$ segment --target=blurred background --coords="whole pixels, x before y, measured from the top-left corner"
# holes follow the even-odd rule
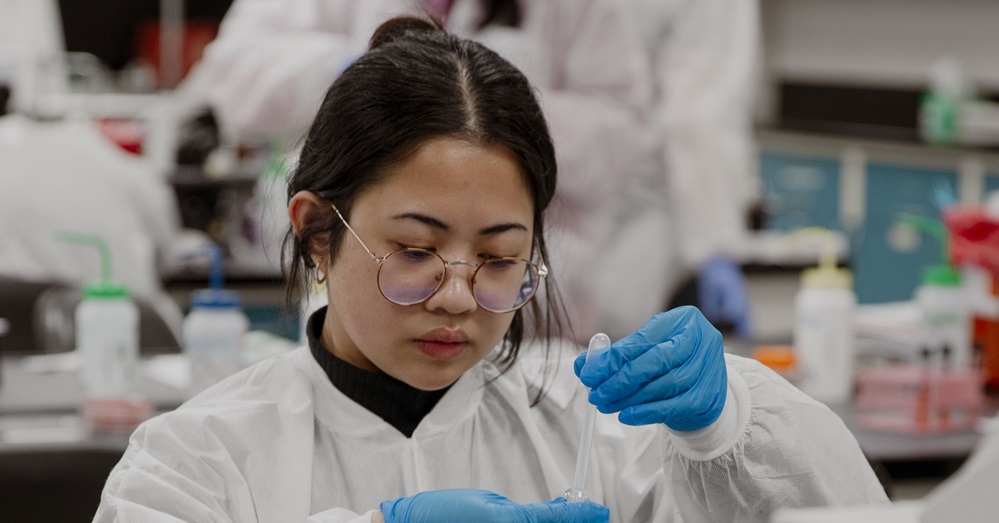
[[[719,132],[736,132],[749,151],[731,172],[745,188],[731,206],[707,212],[737,216],[739,235],[702,257],[733,262],[738,282],[725,284],[725,300],[743,300],[736,314],[716,316],[730,352],[757,357],[841,414],[894,499],[920,499],[962,466],[999,406],[999,232],[999,3],[989,0],[765,0],[741,3],[743,39],[730,38],[729,26],[678,1],[662,1],[672,11],[664,31],[721,50],[712,86],[728,81],[730,94],[698,102],[720,107]],[[201,289],[224,287],[237,295],[242,328],[236,369],[300,343],[303,316],[323,302],[322,288],[307,301],[287,306],[280,264],[286,196],[283,186],[300,133],[238,133],[212,92],[219,73],[201,60],[219,34],[232,0],[0,0],[0,500],[0,515],[83,522],[93,516],[105,478],[125,447],[130,428],[96,427],[84,416],[76,310],[84,300],[79,286],[102,276],[126,286],[137,311],[139,330],[129,392],[147,401],[133,413],[140,418],[176,406],[191,394],[192,370],[182,326]],[[611,299],[594,299],[594,326],[619,337],[640,325],[649,312],[688,302],[713,311],[703,285],[726,280],[704,258],[690,264],[651,264],[654,291],[637,296],[617,267],[657,240],[660,224],[618,214],[606,220],[604,250],[612,251],[598,276],[604,298],[618,291],[626,302],[648,304],[623,313],[601,309]],[[684,89],[655,64],[683,62],[683,52],[672,50],[667,61],[639,16],[632,36],[646,43],[650,103],[642,134],[665,143],[665,167],[638,167],[614,201],[622,208],[654,178],[670,177],[674,107],[685,107]],[[811,304],[846,337],[835,347],[814,347],[807,322]],[[834,349],[843,371],[819,370],[815,361]],[[953,303],[944,329],[930,321],[943,303]],[[802,277],[821,263],[833,274],[828,279]],[[686,194],[667,182],[672,198],[696,199],[701,193]],[[665,197],[650,204],[668,217],[671,200]],[[85,233],[86,241],[66,241],[59,233]],[[711,138],[698,146],[714,155]],[[691,110],[689,120],[709,117]]]

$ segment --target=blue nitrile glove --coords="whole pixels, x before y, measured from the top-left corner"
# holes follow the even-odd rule
[[[748,337],[751,333],[750,310],[745,279],[740,268],[733,260],[723,257],[714,257],[705,262],[699,271],[697,285],[699,307],[707,319],[717,325],[731,325],[735,333],[741,337]]]
[[[567,503],[563,497],[544,503],[521,505],[490,491],[474,489],[451,489],[423,492],[415,495],[381,503],[380,508],[386,523],[531,523],[605,523],[609,521],[609,510],[604,506],[591,502]]]
[[[677,431],[691,431],[706,427],[718,418],[725,403],[727,391],[727,374],[721,335],[695,307],[685,305],[655,316],[636,332],[613,344],[609,350],[596,354],[586,363],[585,353],[575,359],[574,368],[582,383],[591,389],[589,400],[602,413],[620,412],[619,419],[623,424],[638,425],[662,423]]]

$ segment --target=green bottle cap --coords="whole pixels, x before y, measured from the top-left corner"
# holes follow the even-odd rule
[[[960,286],[962,282],[961,274],[953,267],[949,265],[938,265],[927,267],[922,274],[922,281],[923,285],[953,287]]]

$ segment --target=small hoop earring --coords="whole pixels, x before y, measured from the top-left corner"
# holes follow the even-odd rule
[[[317,271],[317,283],[320,285],[324,284],[327,280],[327,274],[321,271]]]

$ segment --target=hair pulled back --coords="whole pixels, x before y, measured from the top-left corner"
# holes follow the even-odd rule
[[[398,17],[383,23],[371,38],[368,51],[342,72],[329,88],[306,138],[288,187],[288,199],[301,191],[310,191],[331,202],[348,218],[357,194],[383,179],[387,169],[411,154],[430,139],[448,136],[485,146],[502,145],[514,155],[533,199],[535,241],[543,258],[549,259],[544,238],[544,213],[555,192],[557,171],[554,148],[543,113],[526,78],[514,66],[481,44],[446,33],[437,22],[411,17]],[[328,251],[333,264],[346,230],[331,210],[314,214],[296,236],[292,229],[286,234],[284,252],[292,258],[285,265],[289,304],[296,303],[308,284],[308,277],[314,265],[309,254],[317,244]],[[545,300],[535,300],[517,312],[504,339],[504,350],[498,359],[504,370],[515,361],[524,335],[526,310],[540,336],[550,338],[557,335],[561,304],[550,277],[545,281]]]

